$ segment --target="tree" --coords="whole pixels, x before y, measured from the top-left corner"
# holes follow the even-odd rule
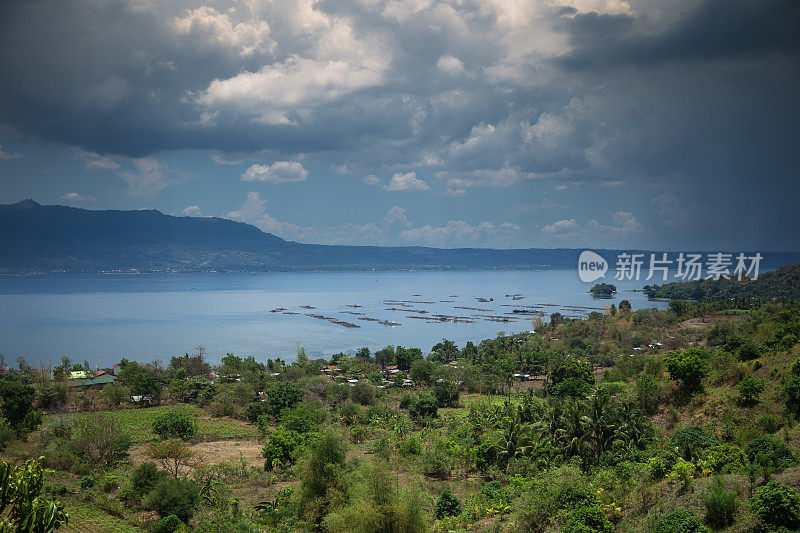
[[[196,454],[182,441],[178,439],[172,439],[163,441],[155,442],[150,443],[148,454],[149,457],[157,461],[176,479],[181,475],[182,470],[187,469],[183,476],[184,478],[188,473],[188,469],[192,467],[196,458]]]
[[[32,405],[36,391],[31,387],[28,379],[14,373],[8,373],[6,374],[0,374],[0,412],[14,430],[19,434],[23,433],[26,428],[25,420],[33,409]]]
[[[291,465],[296,461],[301,441],[301,436],[296,431],[279,428],[270,435],[269,440],[266,444],[261,454],[266,458],[264,466],[265,470],[271,470],[275,465],[280,464]]]
[[[409,415],[416,420],[421,420],[425,418],[436,418],[438,415],[438,402],[434,396],[429,393],[424,393],[412,401],[409,407]]]
[[[331,508],[344,501],[346,497],[346,482],[345,469],[347,445],[341,436],[332,432],[325,432],[310,445],[300,465],[299,510],[301,516],[310,522],[319,524]]]
[[[146,499],[146,507],[156,510],[162,518],[173,514],[185,522],[191,518],[200,500],[200,487],[197,482],[166,478],[160,481]]]
[[[435,511],[437,519],[442,519],[451,516],[458,516],[461,512],[461,503],[458,498],[453,495],[449,490],[445,490],[438,499],[435,506]]]
[[[395,356],[394,346],[387,346],[380,350],[376,351],[374,355],[376,363],[382,368],[394,362]]]
[[[108,383],[103,388],[101,393],[108,406],[113,408],[126,401],[130,398],[130,389],[124,386]]]
[[[371,384],[365,381],[361,381],[356,383],[352,390],[352,400],[355,402],[365,406],[373,404],[376,396],[375,387]]]
[[[137,395],[148,396],[157,401],[160,395],[162,387],[155,372],[151,369],[145,366],[140,365],[134,361],[124,363],[120,372],[119,377],[120,381],[126,386],[130,388],[132,394]]]
[[[153,432],[161,438],[177,438],[184,439],[195,436],[197,429],[194,417],[190,412],[182,410],[172,410],[163,413],[155,417],[152,423]]]
[[[739,397],[738,399],[741,404],[747,406],[753,406],[759,402],[759,396],[764,388],[764,380],[755,379],[750,375],[746,375],[741,380],[737,386],[739,393]]]
[[[609,298],[618,291],[615,285],[606,283],[600,283],[595,285],[591,288],[589,292],[594,296],[600,298]]]
[[[625,299],[620,302],[619,307],[619,312],[624,314],[625,313],[630,313],[632,309],[631,303],[629,300]]]
[[[356,353],[356,358],[361,359],[367,361],[371,361],[371,353],[369,348],[367,347],[363,347],[359,349],[358,349]]]
[[[190,356],[187,352],[181,357],[172,357],[169,364],[168,369],[173,371],[182,368],[186,370],[188,376],[207,376],[211,370],[210,365],[204,360],[205,349],[202,345],[195,348],[195,354]]]
[[[427,384],[431,383],[432,379],[433,379],[434,365],[430,360],[420,359],[413,362],[410,369],[410,376],[413,381],[418,383]]]
[[[419,348],[406,348],[399,346],[395,347],[395,360],[399,370],[406,371],[410,370],[411,366],[415,360],[422,359],[423,355]]]
[[[443,341],[433,346],[432,350],[431,359],[438,362],[445,363],[458,359],[459,355],[459,350],[455,343],[451,340],[443,339]]]
[[[288,408],[292,408],[302,400],[305,392],[292,382],[286,381],[280,381],[276,387],[268,392],[268,398],[267,402],[269,411],[273,417],[278,418],[282,410]]]
[[[118,429],[113,419],[102,414],[79,420],[75,428],[72,444],[78,454],[92,465],[104,465],[108,467],[125,458],[131,445],[131,440],[129,436]]]
[[[682,388],[688,393],[701,392],[703,389],[702,379],[706,376],[709,370],[709,365],[706,359],[706,353],[702,350],[698,348],[692,348],[681,352],[677,351],[669,352],[666,357],[666,363],[669,374],[672,379],[681,382]]]
[[[63,525],[67,524],[69,516],[61,504],[46,499],[40,496],[44,481],[44,473],[39,460],[30,459],[26,462],[24,466],[16,467],[0,459],[0,531],[7,533],[14,531],[21,533],[48,533],[58,529]]]
[[[548,392],[557,396],[566,397],[583,397],[589,394],[592,388],[595,384],[595,380],[590,363],[574,359],[567,359],[557,364],[550,372],[550,383],[548,387]]]

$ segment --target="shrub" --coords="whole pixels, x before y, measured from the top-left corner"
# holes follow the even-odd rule
[[[88,490],[92,488],[94,486],[95,482],[95,478],[92,476],[82,476],[81,480],[80,481],[80,486],[82,490]]]
[[[313,431],[319,427],[326,418],[326,413],[312,404],[303,402],[292,408],[283,410],[280,415],[282,426],[299,434],[304,434]]]
[[[342,501],[346,492],[345,461],[346,463],[347,446],[341,436],[330,432],[323,434],[310,445],[301,462],[299,468],[300,485],[299,490],[299,515],[310,522],[319,523],[332,507]]]
[[[585,486],[568,482],[559,487],[554,498],[554,503],[557,509],[563,509],[572,510],[584,507],[598,507],[600,503],[596,493]]]
[[[797,415],[800,414],[800,375],[793,373],[784,389],[784,393],[786,400],[787,409],[791,412]]]
[[[738,497],[735,491],[729,491],[725,489],[723,478],[715,477],[702,497],[702,500],[706,510],[705,520],[709,525],[715,529],[720,529],[733,524],[735,515],[738,507]]]
[[[669,441],[670,446],[677,448],[682,457],[688,460],[695,458],[701,450],[721,444],[716,438],[698,426],[691,426],[676,431]]]
[[[284,409],[291,408],[301,402],[304,396],[303,390],[293,383],[286,381],[281,381],[276,388],[269,391],[267,403],[269,412],[273,417],[278,418]]]
[[[773,480],[757,489],[756,496],[751,499],[751,506],[755,515],[763,522],[772,526],[794,529],[800,526],[800,495],[790,487]]]
[[[130,481],[129,492],[137,499],[141,499],[155,488],[158,483],[166,477],[167,473],[158,469],[155,463],[151,462],[144,462],[133,470]]]
[[[356,425],[351,429],[350,434],[350,438],[352,443],[358,444],[363,443],[366,439],[369,433],[368,429],[363,426]]]
[[[374,404],[376,394],[375,387],[371,384],[364,381],[360,381],[354,385],[352,389],[351,397],[353,401],[364,406]]]
[[[263,415],[267,414],[267,407],[265,402],[256,401],[250,403],[245,407],[243,415],[246,420],[252,423],[257,423],[259,417]]]
[[[594,375],[592,371],[591,364],[585,361],[572,359],[560,362],[550,373],[550,378],[551,382],[548,386],[548,392],[557,396],[566,397],[583,397],[589,394],[595,383]]]
[[[657,521],[655,528],[655,533],[711,533],[708,527],[704,526],[700,518],[692,512],[687,510],[679,510],[669,513]]]
[[[103,388],[101,392],[102,397],[109,407],[115,407],[124,402],[129,401],[131,393],[129,388],[121,385],[116,385],[108,382]]]
[[[450,477],[453,467],[454,461],[446,442],[437,440],[426,449],[422,458],[423,472],[429,476],[444,479]]]
[[[197,429],[193,415],[189,411],[175,410],[171,410],[156,416],[152,423],[152,429],[155,434],[164,439],[173,438],[179,438],[183,439],[195,436]]]
[[[94,465],[111,466],[118,461],[126,457],[132,441],[129,436],[119,431],[114,420],[107,416],[97,415],[90,418],[88,417],[79,420],[75,427],[72,439],[72,445],[75,451],[80,457]]]
[[[147,497],[145,501],[146,507],[155,510],[163,517],[174,515],[184,522],[188,521],[192,516],[199,502],[200,494],[200,487],[196,482],[180,480],[168,477],[161,480]]]
[[[762,435],[748,442],[744,450],[750,462],[760,462],[778,470],[782,470],[797,463],[797,458],[787,445],[783,440],[773,435]]]
[[[701,452],[703,466],[706,466],[716,473],[734,473],[740,471],[746,462],[746,457],[742,449],[734,445],[728,443],[724,443],[719,445],[707,448]]]
[[[361,409],[357,404],[351,403],[346,403],[340,407],[340,416],[346,425],[350,425],[354,424],[360,415]]]
[[[181,521],[176,515],[172,514],[163,518],[152,527],[152,533],[174,533],[181,525]]]
[[[749,406],[757,404],[759,400],[758,398],[764,387],[764,380],[758,380],[747,374],[739,383],[737,386],[739,393],[739,401],[742,405]]]
[[[770,414],[765,414],[758,417],[757,421],[765,433],[772,434],[776,432],[781,426],[778,420],[774,415]]]
[[[636,399],[638,407],[646,413],[650,415],[655,414],[661,402],[662,394],[661,387],[656,377],[648,373],[643,373],[636,382]]]
[[[410,407],[412,400],[412,396],[408,393],[404,393],[401,397],[399,404],[400,409],[407,409]]]
[[[614,527],[608,519],[601,508],[594,506],[584,506],[574,510],[570,513],[570,517],[561,533],[613,533]]]
[[[297,458],[301,441],[300,435],[296,432],[291,430],[279,428],[269,436],[269,440],[262,451],[262,455],[266,458],[265,465],[265,470],[271,470],[275,464],[293,464]]]
[[[745,343],[739,346],[737,350],[737,354],[738,358],[742,361],[747,361],[759,358],[761,354],[758,346],[751,341],[746,341]]]
[[[442,519],[451,516],[458,516],[461,512],[461,503],[459,499],[452,494],[449,490],[445,490],[438,499],[435,506],[435,512],[437,519]]]
[[[680,381],[683,389],[690,393],[703,391],[702,379],[707,375],[709,369],[709,365],[706,359],[706,355],[704,351],[698,348],[692,348],[681,352],[675,351],[668,353],[665,360],[670,377],[674,380]]]
[[[409,457],[418,455],[422,453],[422,446],[420,440],[414,436],[410,436],[403,440],[397,442],[397,446],[398,452],[401,456],[405,457]]]
[[[100,485],[103,491],[108,493],[114,490],[119,487],[119,484],[117,475],[109,473],[104,476]]]
[[[459,386],[449,381],[443,381],[438,383],[434,389],[434,395],[437,401],[439,407],[457,407],[460,396]]]
[[[412,363],[409,374],[410,377],[415,383],[428,384],[432,383],[435,366],[433,362],[425,359],[418,359]]]
[[[435,397],[429,393],[425,393],[414,399],[409,408],[409,415],[414,419],[418,421],[427,418],[436,418],[438,415],[438,403]]]

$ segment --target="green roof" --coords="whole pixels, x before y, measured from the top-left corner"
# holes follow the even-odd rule
[[[71,379],[66,381],[66,386],[71,387],[86,387],[94,385],[101,385],[111,383],[115,383],[116,379],[115,377],[109,374],[105,374],[100,376],[91,378],[77,379]]]

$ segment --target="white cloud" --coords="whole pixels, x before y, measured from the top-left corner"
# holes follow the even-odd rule
[[[442,226],[425,225],[420,227],[415,227],[401,206],[392,206],[379,222],[368,222],[363,224],[347,223],[337,226],[320,227],[302,226],[290,222],[282,221],[269,214],[266,208],[267,200],[261,198],[258,192],[252,191],[247,194],[246,200],[238,210],[229,213],[224,217],[252,224],[262,230],[286,239],[304,242],[322,242],[332,244],[373,245],[415,245],[441,247],[487,246],[506,247],[519,236],[521,229],[518,225],[508,222],[497,224],[487,221],[472,225],[462,220],[450,220]]]
[[[72,202],[95,202],[97,201],[95,197],[91,195],[82,195],[76,192],[71,192],[64,194],[61,198],[62,200]]]
[[[310,173],[298,162],[279,161],[269,165],[253,164],[241,176],[241,181],[254,182],[260,182],[276,184],[305,181]]]
[[[407,173],[395,173],[388,184],[383,186],[384,189],[388,191],[422,191],[429,190],[430,186],[424,181],[416,177],[416,173],[412,171]]]
[[[367,176],[363,180],[365,184],[371,185],[377,185],[381,183],[381,179],[376,176],[371,174]]]
[[[115,170],[119,169],[121,165],[111,157],[107,155],[102,155],[95,152],[87,151],[80,148],[74,148],[70,150],[73,158],[83,160],[83,166],[88,170]]]
[[[437,59],[437,68],[448,74],[452,75],[461,74],[464,70],[464,66],[461,60],[449,54],[444,54]]]
[[[575,219],[564,219],[560,220],[548,225],[545,225],[542,230],[545,233],[556,234],[571,233],[576,231],[579,229],[579,225]]]
[[[8,152],[2,149],[2,145],[0,145],[0,160],[8,160],[20,158],[22,157],[22,154],[17,152]]]
[[[156,159],[142,157],[144,158],[132,158],[128,160],[133,169],[127,170],[116,170],[115,173],[121,178],[128,183],[130,193],[137,196],[150,195],[158,192],[182,180],[184,177],[177,172],[165,163]]]
[[[244,162],[244,158],[231,156],[231,155],[216,151],[213,151],[210,155],[211,160],[216,164],[221,166],[234,165],[238,165]]]
[[[259,53],[268,53],[273,49],[276,43],[270,39],[270,27],[266,21],[253,19],[243,22],[235,23],[228,14],[219,11],[212,7],[203,6],[196,9],[190,10],[184,17],[175,17],[172,22],[173,30],[180,35],[193,35],[199,38],[201,42],[209,45],[213,44],[231,48],[237,51],[240,56],[244,57]]]
[[[689,213],[682,203],[672,192],[668,191],[656,196],[651,200],[657,209],[658,215],[663,225],[669,228],[678,228],[687,226],[690,218]]]
[[[187,207],[181,211],[182,216],[197,217],[202,217],[203,215],[201,210],[198,205],[193,205]]]

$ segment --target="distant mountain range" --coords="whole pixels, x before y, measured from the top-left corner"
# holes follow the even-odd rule
[[[118,270],[159,271],[239,271],[398,270],[539,269],[576,268],[580,249],[480,249],[476,248],[442,249],[419,247],[343,246],[304,244],[285,240],[248,224],[219,218],[175,217],[153,210],[122,211],[112,210],[89,210],[56,205],[44,206],[30,199],[10,205],[0,205],[0,273],[64,272],[89,272]],[[768,268],[799,261],[799,253],[765,253],[764,266]],[[596,250],[609,259],[618,251]]]

